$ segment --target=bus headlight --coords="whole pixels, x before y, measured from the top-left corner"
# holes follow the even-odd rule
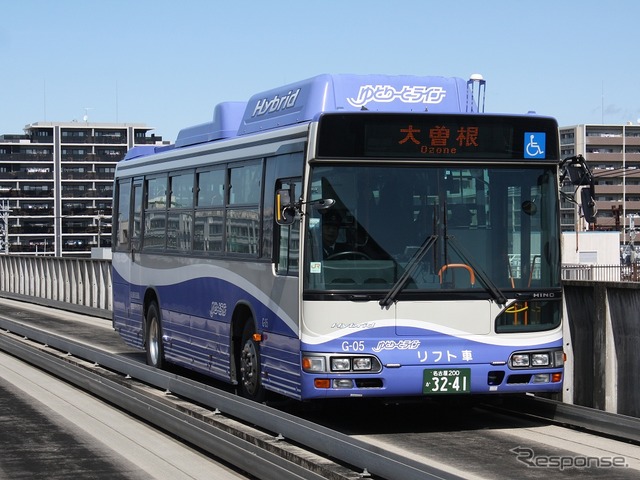
[[[353,360],[353,370],[356,371],[368,371],[372,369],[372,361],[370,357],[355,357]]]
[[[525,353],[519,353],[517,354],[513,354],[511,358],[511,366],[518,368],[528,367],[530,364],[529,354]]]
[[[350,371],[351,367],[351,362],[349,358],[331,357],[331,371]]]
[[[550,364],[550,357],[548,353],[533,353],[531,356],[531,366],[535,367],[538,366],[549,366]]]

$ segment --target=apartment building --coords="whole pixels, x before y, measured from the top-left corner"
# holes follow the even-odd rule
[[[162,144],[162,138],[149,133],[153,129],[144,124],[72,122],[38,122],[25,126],[23,134],[0,134],[0,253],[32,255],[90,256],[92,247],[111,247],[111,227],[113,178],[117,162],[123,158],[129,148],[139,145]]]
[[[626,244],[629,240],[628,229],[630,224],[640,228],[640,189],[640,125],[630,123],[625,125],[583,124],[574,126],[560,127],[560,141],[562,158],[580,154],[584,156],[596,180],[595,197],[598,212],[596,224],[588,226],[591,229],[628,232],[619,239]],[[576,206],[566,201],[561,204],[561,223],[563,231],[576,229]],[[578,229],[582,230],[588,227],[579,223]]]

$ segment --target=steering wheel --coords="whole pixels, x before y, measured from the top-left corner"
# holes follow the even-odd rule
[[[357,259],[361,259],[370,260],[371,258],[366,254],[362,252],[356,251],[345,251],[343,252],[339,252],[329,255],[325,260],[345,259],[348,257],[352,257],[353,260]]]

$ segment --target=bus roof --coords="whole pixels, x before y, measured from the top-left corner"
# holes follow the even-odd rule
[[[396,113],[410,112],[455,113],[483,110],[485,82],[480,75],[474,75],[468,80],[456,77],[424,76],[399,76],[379,75],[323,74],[308,79],[256,94],[246,102],[223,102],[215,107],[212,121],[183,129],[179,133],[174,145],[141,149],[133,148],[127,153],[125,160],[147,155],[173,148],[179,148],[256,133],[311,121],[323,112],[343,112],[364,110]]]

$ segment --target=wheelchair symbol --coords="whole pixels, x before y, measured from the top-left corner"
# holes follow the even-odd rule
[[[543,147],[546,148],[545,145],[546,138],[544,133],[526,133],[525,136],[526,145],[525,150],[525,158],[544,158],[544,153]],[[542,143],[542,148],[540,144],[540,143]]]

